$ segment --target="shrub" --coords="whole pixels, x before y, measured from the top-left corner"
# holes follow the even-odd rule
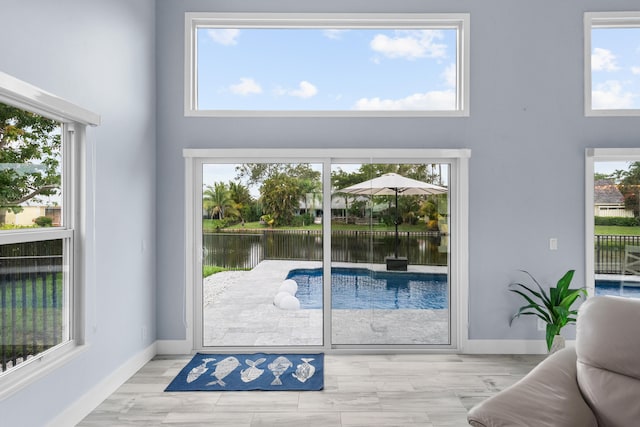
[[[40,216],[36,218],[35,217],[34,223],[41,227],[51,227],[53,223],[53,222],[52,218],[44,216]]]
[[[639,226],[640,222],[638,218],[628,217],[609,217],[595,216],[595,225],[602,226],[626,226],[630,227],[635,226]]]
[[[306,226],[313,224],[313,216],[309,213],[304,213],[306,214],[298,215],[293,217],[292,220],[291,226],[297,227]]]

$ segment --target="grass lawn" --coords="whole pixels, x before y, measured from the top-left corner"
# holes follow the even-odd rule
[[[595,225],[595,235],[624,235],[635,236],[640,235],[640,227],[615,226],[601,226]]]

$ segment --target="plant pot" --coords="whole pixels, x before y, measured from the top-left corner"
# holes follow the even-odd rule
[[[548,354],[552,354],[564,348],[565,346],[565,340],[563,336],[559,335],[555,335],[553,339],[551,347]]]

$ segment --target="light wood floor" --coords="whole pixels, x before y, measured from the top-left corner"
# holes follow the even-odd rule
[[[466,411],[474,405],[517,381],[542,360],[542,356],[502,356],[435,354],[358,355],[330,354],[325,356],[325,386],[322,392],[190,392],[170,393],[162,391],[191,357],[158,357],[148,363],[80,423],[80,427],[103,426],[156,426],[160,425],[193,426],[273,426],[282,427],[317,426],[328,427],[383,426],[422,427],[466,426]]]

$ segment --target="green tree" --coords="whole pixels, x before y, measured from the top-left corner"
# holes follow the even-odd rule
[[[301,185],[301,180],[288,174],[280,171],[264,181],[260,189],[261,195],[261,200],[264,212],[272,217],[276,226],[289,225],[292,223],[295,213],[304,194]]]
[[[4,104],[0,102],[0,223],[4,223],[4,216],[7,211],[20,212],[22,204],[39,196],[52,196],[58,194],[61,183],[60,163],[61,155],[61,143],[60,124],[54,120]]]
[[[203,194],[203,208],[207,211],[211,218],[224,219],[228,216],[232,217],[240,215],[234,205],[235,204],[230,192],[226,185],[222,182],[214,183],[214,186],[206,185]]]
[[[251,216],[251,212],[254,202],[249,190],[246,186],[236,182],[230,181],[229,184],[229,189],[230,197],[233,201],[233,206],[238,213],[239,218],[244,222]]]
[[[250,185],[258,185],[264,183],[267,179],[271,179],[282,174],[286,174],[295,178],[319,181],[321,176],[321,172],[313,170],[310,164],[306,163],[247,163],[236,167],[237,177],[240,180],[245,180]]]
[[[619,170],[613,173],[617,178],[619,183],[618,187],[624,198],[625,208],[633,210],[634,216],[636,217],[640,216],[640,162],[632,162],[630,165],[628,170],[624,171]]]

